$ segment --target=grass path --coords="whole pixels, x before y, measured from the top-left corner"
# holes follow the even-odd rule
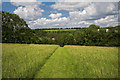
[[[41,69],[39,73],[38,71],[38,74],[34,77],[37,78],[56,78],[65,77],[69,77],[67,78],[73,77],[73,73],[72,75],[74,68],[73,66],[75,65],[72,65],[74,61],[73,60],[72,55],[69,54],[65,47],[61,48],[63,47],[59,47],[46,63]]]
[[[63,47],[59,47],[47,61],[41,69],[36,75],[35,78],[116,78],[118,75],[118,48],[112,47],[98,47],[76,46],[67,46]]]
[[[45,60],[42,64],[42,66],[41,64],[37,70],[36,68],[36,70],[33,74],[32,78],[34,78],[37,72],[40,71],[40,70],[44,65],[47,61],[48,59],[49,61],[49,59],[52,55],[58,48],[57,46],[56,50],[55,48],[53,52],[50,52],[52,53],[48,56],[47,56]]]

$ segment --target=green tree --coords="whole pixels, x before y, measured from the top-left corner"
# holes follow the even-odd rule
[[[91,29],[99,29],[101,27],[98,25],[92,24],[88,27]]]

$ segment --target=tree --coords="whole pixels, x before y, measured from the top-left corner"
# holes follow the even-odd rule
[[[92,24],[88,27],[91,29],[99,29],[101,27],[98,25]]]

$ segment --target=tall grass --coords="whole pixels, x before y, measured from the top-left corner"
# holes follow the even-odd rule
[[[58,46],[54,45],[45,45],[29,44],[2,44],[2,68],[3,66],[2,73],[2,77],[5,78],[32,78],[36,72],[44,63],[46,60],[53,52]]]
[[[0,42],[0,80],[2,79],[2,44]]]
[[[50,58],[42,68],[36,75],[35,78],[117,78],[118,76],[118,48],[116,47],[97,47],[91,46],[93,47],[87,46],[66,46],[62,48],[61,47],[57,49],[55,53],[53,53],[53,54]]]
[[[59,47],[59,49],[57,45],[46,45],[28,44],[2,44],[2,68],[3,66],[2,73],[2,77],[5,78],[117,78],[118,76],[118,48],[116,47],[104,47],[86,46],[71,46]],[[47,58],[50,57],[49,59]],[[52,53],[52,57],[51,55]]]

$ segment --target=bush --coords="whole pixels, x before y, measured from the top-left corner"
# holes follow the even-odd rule
[[[59,43],[60,47],[64,47],[64,43],[60,43],[60,45]]]

